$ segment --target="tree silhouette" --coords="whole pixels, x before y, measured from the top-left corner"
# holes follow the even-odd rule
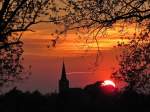
[[[12,82],[16,80],[21,80],[28,76],[20,75],[20,74],[24,72],[24,68],[22,64],[23,58],[22,59],[23,47],[22,49],[23,42],[20,41],[20,39],[24,31],[32,31],[32,29],[30,29],[30,26],[37,24],[41,22],[45,22],[43,18],[41,17],[46,15],[46,9],[48,9],[49,1],[50,0],[0,0],[0,86],[2,86],[7,83]]]
[[[115,22],[121,21],[125,23],[130,22],[135,22],[140,23],[147,20],[148,21],[149,21],[150,15],[150,1],[148,0],[60,0],[59,2],[55,0],[52,1],[56,4],[58,3],[60,4],[64,4],[59,7],[59,5],[54,5],[54,8],[53,6],[55,12],[59,14],[55,16],[56,21],[57,20],[59,20],[60,21],[55,23],[58,24],[60,24],[64,26],[64,29],[59,32],[59,34],[60,34],[67,31],[68,30],[77,29],[78,33],[79,31],[83,32],[83,30],[86,30],[89,34],[93,34],[94,32],[98,32],[96,33],[95,34],[97,37],[98,33],[106,29],[107,28],[111,28]]]
[[[134,91],[136,91],[144,93],[149,93],[150,89],[150,38],[148,34],[149,34],[148,32],[144,32],[144,34],[142,33],[140,33],[139,37],[136,37],[139,39],[132,39],[130,42],[130,43],[122,45],[123,49],[124,49],[122,55],[121,54],[120,66],[119,70],[113,73],[112,76],[114,78],[120,81],[124,81],[128,83],[127,89]]]
[[[31,69],[30,67],[28,72],[28,69],[25,69],[22,63],[24,59],[23,59],[22,55],[23,51],[22,44],[23,46],[23,43],[19,43],[19,44],[12,45],[4,48],[5,49],[0,49],[0,87],[8,85],[13,82],[21,80],[28,78],[28,77],[30,74],[30,69]]]
[[[45,8],[46,10],[49,1],[47,0],[12,0],[1,0],[0,3],[1,4],[0,11],[0,40],[3,44],[7,44],[9,43],[14,44],[18,43],[21,36],[24,31],[32,31],[32,30],[28,28],[33,25],[44,21],[43,19],[42,21],[40,17],[46,14]],[[12,41],[13,39],[13,43]],[[10,38],[11,37],[13,38]]]

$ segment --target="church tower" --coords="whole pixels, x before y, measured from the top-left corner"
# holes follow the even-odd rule
[[[69,81],[66,76],[66,74],[65,65],[63,61],[62,71],[61,75],[61,79],[59,81],[59,92],[62,92],[68,89],[69,89]]]

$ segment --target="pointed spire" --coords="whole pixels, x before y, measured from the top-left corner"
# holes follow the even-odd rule
[[[67,77],[66,74],[67,76],[66,71],[64,60],[63,61],[62,69],[61,76],[61,80],[67,80]]]
[[[66,80],[67,79],[66,76],[66,71],[64,61],[63,61],[62,74],[61,79]]]
[[[65,65],[63,60],[62,72],[61,77],[61,79],[59,81],[59,92],[62,92],[68,89],[69,89],[69,80],[67,79]]]

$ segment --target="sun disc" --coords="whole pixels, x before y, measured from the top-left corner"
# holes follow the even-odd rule
[[[104,86],[110,85],[114,87],[116,86],[114,82],[110,80],[106,80],[101,84]]]

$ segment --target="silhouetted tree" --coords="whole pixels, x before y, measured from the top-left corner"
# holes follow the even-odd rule
[[[120,66],[119,70],[114,73],[113,73],[112,77],[120,81],[124,81],[127,82],[128,85],[127,88],[128,89],[132,91],[138,91],[144,93],[149,93],[150,89],[150,38],[148,34],[150,33],[146,32],[143,32],[145,33],[141,33],[137,38],[138,39],[132,39],[129,44],[125,44],[121,47],[123,47],[123,54],[121,55]]]
[[[59,34],[66,32],[68,30],[78,29],[77,30],[78,34],[79,32],[87,34],[94,34],[94,39],[96,39],[98,34],[104,31],[108,28],[111,28],[115,22],[121,21],[123,24],[129,22],[129,23],[133,22],[137,22],[138,24],[144,21],[149,21],[150,15],[150,1],[148,0],[53,0],[53,1],[56,5],[52,8],[56,9],[54,11],[57,13],[55,17],[56,20],[58,20],[60,21],[55,23],[58,24],[60,24],[64,26],[64,29],[56,32]],[[59,5],[58,4],[61,4],[61,6]]]
[[[1,7],[0,5],[0,42],[2,42],[2,44],[7,44],[9,43],[14,44],[18,43],[21,36],[24,31],[32,31],[29,27],[34,24],[36,24],[45,20],[41,20],[42,16],[45,15],[46,15],[46,11],[49,1],[50,0],[1,0],[0,3]],[[13,37],[14,38],[9,38],[9,37]],[[14,42],[11,41],[13,40]]]
[[[103,93],[98,82],[94,83],[96,84],[87,85],[84,89],[74,89],[69,91],[64,94],[61,93],[57,94],[57,93],[46,95],[41,94],[39,91],[29,92],[24,92],[17,89],[16,87],[11,90],[7,93],[0,95],[0,110],[3,112],[24,112],[28,111],[45,112],[73,112],[80,112],[84,111],[89,112],[98,112],[103,111],[108,112],[106,111],[123,112],[131,112],[135,111],[138,112],[140,111],[145,112],[149,112],[150,110],[149,104],[150,102],[150,95],[137,94],[136,92],[131,91],[127,91],[122,94],[123,93],[117,93],[117,95],[111,95],[109,96]]]
[[[45,19],[44,19],[47,14],[46,10],[49,8],[50,2],[49,0],[0,0],[0,86],[7,83],[12,82],[16,80],[22,80],[22,79],[27,76],[21,75],[20,74],[24,72],[24,68],[22,64],[23,59],[22,55],[23,51],[22,44],[23,46],[23,42],[20,41],[20,39],[24,31],[31,31],[33,30],[29,28],[33,25],[36,24],[43,22],[46,22]]]
[[[22,55],[23,51],[22,44],[23,46],[23,43],[19,43],[19,44],[12,45],[3,49],[0,49],[0,87],[7,85],[15,81],[19,81],[20,79],[20,81],[24,79],[28,78],[29,74],[30,76],[31,68],[27,69],[27,68],[25,69],[22,63],[24,59],[23,59]]]

